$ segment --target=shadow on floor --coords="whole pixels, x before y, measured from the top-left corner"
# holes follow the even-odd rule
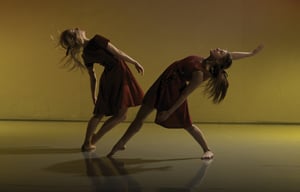
[[[55,148],[44,146],[31,146],[29,147],[22,147],[4,148],[0,148],[0,155],[29,155],[46,154],[66,154],[77,153],[81,152],[79,148]]]
[[[206,172],[206,170],[212,161],[202,161],[198,158],[189,158],[167,159],[156,159],[122,158],[114,159],[116,158],[99,157],[94,153],[83,153],[83,159],[68,161],[57,163],[45,168],[46,171],[65,174],[85,176],[89,178],[93,187],[97,191],[145,191],[144,183],[151,182],[151,179],[156,180],[155,175],[161,175],[157,172],[167,172],[172,169],[174,165],[178,165],[178,161],[198,160],[202,162],[201,166],[198,169],[196,175],[192,175],[189,181],[181,187],[176,187],[156,186],[155,189],[151,189],[151,191],[168,192],[191,191],[197,187],[198,188]],[[138,175],[147,172],[149,176],[141,183]],[[174,176],[169,175],[168,179]],[[168,173],[164,175],[172,174],[172,172]],[[167,178],[161,178],[162,181]],[[149,183],[145,185],[149,187]]]

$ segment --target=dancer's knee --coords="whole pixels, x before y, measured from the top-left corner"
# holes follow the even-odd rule
[[[127,113],[125,112],[119,112],[119,113],[113,116],[116,120],[120,122],[125,121],[127,117]]]
[[[97,120],[101,120],[103,116],[103,114],[93,114],[92,118]]]
[[[195,127],[192,123],[192,125],[186,126],[184,128],[186,131],[191,132],[195,131]]]
[[[126,120],[127,116],[127,114],[124,114],[120,116],[119,119],[121,122]]]
[[[143,104],[137,114],[134,120],[134,121],[143,123],[151,112],[155,109],[154,108],[148,105],[144,104]]]
[[[130,132],[135,134],[136,133],[140,130],[144,122],[145,121],[143,121],[139,119],[135,118],[130,125],[128,131],[130,131]]]

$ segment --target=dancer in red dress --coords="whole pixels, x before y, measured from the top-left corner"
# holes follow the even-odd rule
[[[71,69],[78,68],[87,69],[90,79],[92,98],[95,105],[93,115],[88,124],[86,132],[85,139],[81,148],[84,151],[89,151],[96,148],[94,144],[108,131],[125,119],[128,107],[131,107],[141,105],[144,94],[141,88],[125,62],[133,64],[139,73],[143,74],[144,70],[142,66],[136,61],[117,48],[107,39],[99,35],[95,35],[92,39],[88,39],[85,34],[85,31],[76,28],[74,29],[68,29],[61,33],[60,40],[60,45],[67,50],[66,55],[68,59],[66,63],[71,65]],[[104,70],[100,78],[98,95],[96,92],[97,83],[94,68],[95,62],[103,66]],[[111,116],[108,120],[107,119],[97,133],[93,133],[103,116]],[[83,64],[80,59],[80,54],[82,54]]]
[[[219,103],[225,98],[228,86],[227,75],[225,70],[231,66],[233,60],[239,59],[255,55],[264,47],[260,45],[257,48],[250,52],[230,52],[218,48],[210,51],[210,56],[206,58],[198,56],[189,56],[173,63],[166,69],[150,88],[144,97],[143,104],[139,110],[136,117],[120,140],[116,144],[108,155],[109,157],[119,150],[125,149],[125,145],[134,134],[139,131],[146,117],[156,108],[157,111],[155,123],[167,128],[183,128],[189,132],[202,148],[204,153],[201,159],[209,159],[213,158],[213,153],[208,146],[204,137],[199,128],[193,124],[188,110],[187,97],[201,84],[205,81],[208,81],[205,90],[213,100],[214,103]]]

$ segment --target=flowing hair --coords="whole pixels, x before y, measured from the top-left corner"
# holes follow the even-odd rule
[[[228,76],[225,70],[226,69],[230,67],[232,63],[232,59],[229,53],[221,60],[221,64],[217,64],[214,58],[210,56],[204,61],[207,63],[214,63],[210,68],[211,77],[206,85],[205,92],[207,93],[214,103],[219,103],[225,98],[229,84],[227,77]]]
[[[60,34],[59,45],[65,49],[66,49],[66,54],[62,59],[62,61],[66,61],[65,62],[63,66],[69,68],[70,71],[78,68],[82,70],[86,68],[82,61],[80,56],[82,44],[81,40],[76,32],[71,30],[72,29],[67,29]]]

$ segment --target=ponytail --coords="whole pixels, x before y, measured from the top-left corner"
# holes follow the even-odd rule
[[[215,63],[215,64],[211,66],[209,72],[211,73],[211,77],[208,82],[205,89],[209,96],[210,99],[211,97],[214,103],[219,103],[225,98],[229,84],[227,77],[228,75],[225,69],[229,68],[232,63],[231,57],[228,53],[228,56],[225,56],[223,59],[222,64],[216,64],[216,62],[212,62]],[[213,58],[208,58],[206,62],[208,62]]]

